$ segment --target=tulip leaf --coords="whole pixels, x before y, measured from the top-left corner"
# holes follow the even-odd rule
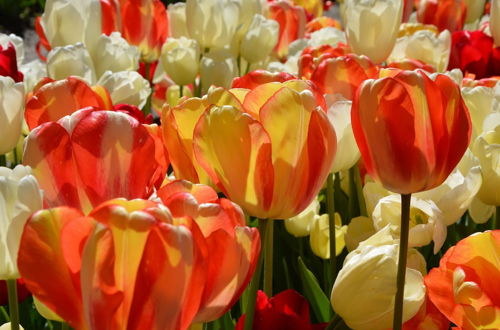
[[[317,279],[314,274],[310,271],[304,263],[301,257],[298,257],[299,274],[301,279],[304,291],[304,294],[309,302],[311,307],[319,322],[329,322],[333,315],[332,310],[330,306],[330,302],[328,298],[324,293],[319,284]]]

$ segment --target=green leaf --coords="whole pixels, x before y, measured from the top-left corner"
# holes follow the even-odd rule
[[[328,322],[333,316],[333,312],[329,300],[322,290],[315,275],[309,270],[302,260],[302,258],[298,257],[299,274],[301,279],[305,295],[308,300],[313,311],[317,319],[321,322]]]

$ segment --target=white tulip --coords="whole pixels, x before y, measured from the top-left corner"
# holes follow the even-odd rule
[[[316,217],[319,217],[320,205],[317,196],[302,212],[295,216],[284,221],[285,227],[287,231],[291,234],[296,237],[304,237],[310,234],[312,224]]]
[[[500,206],[500,127],[500,123],[497,123],[497,126],[492,130],[487,131],[481,134],[475,141],[472,148],[473,153],[479,160],[483,177],[483,182],[479,191],[478,194],[479,199],[485,204],[489,205]]]
[[[121,71],[133,71],[138,70],[140,54],[138,48],[131,45],[123,38],[119,32],[112,32],[109,36],[102,34],[97,40],[95,48],[92,50],[91,55],[94,64],[96,76],[99,77],[106,71],[118,72]]]
[[[28,93],[33,90],[36,85],[42,78],[47,77],[47,68],[46,63],[38,59],[32,61],[25,64],[20,67],[20,71],[25,75],[23,80],[26,92]]]
[[[174,82],[179,85],[185,85],[193,83],[199,71],[200,53],[198,44],[195,40],[182,37],[178,39],[172,38],[168,38],[162,48],[160,60],[165,71]]]
[[[329,218],[328,214],[324,214],[315,218],[312,225],[310,235],[310,246],[314,254],[323,259],[330,259],[330,247]],[[336,256],[341,253],[345,246],[344,236],[348,226],[342,226],[340,215],[335,212],[335,222]]]
[[[81,42],[76,44],[53,48],[47,56],[47,72],[50,78],[57,80],[61,80],[71,76],[77,76],[83,79],[88,83],[92,85],[96,82],[96,77],[93,62],[87,49]]]
[[[167,11],[169,22],[169,31],[170,37],[176,38],[185,37],[190,37],[187,30],[186,19],[186,4],[183,2],[179,2],[174,4],[169,4]]]
[[[279,26],[278,22],[274,20],[268,19],[257,13],[253,18],[247,32],[246,33],[241,41],[240,48],[241,56],[250,63],[256,63],[266,58],[271,52],[278,42]]]
[[[110,93],[113,104],[118,104],[122,103],[134,105],[141,108],[146,104],[147,99],[151,92],[151,88],[149,82],[141,76],[138,72],[132,71],[124,71],[112,73],[111,71],[106,71],[101,77],[97,83],[97,84],[105,87]]]
[[[217,49],[212,51],[211,51],[203,56],[200,65],[200,74],[203,91],[206,92],[212,84],[213,86],[230,88],[233,78],[238,75],[238,68],[236,60],[227,49]]]
[[[21,134],[23,120],[24,118],[24,86],[22,82],[16,83],[14,81],[11,77],[0,76],[0,130],[1,134],[0,143],[0,155],[4,154],[11,151],[15,148]]]

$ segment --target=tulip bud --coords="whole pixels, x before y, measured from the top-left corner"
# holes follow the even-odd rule
[[[285,220],[284,224],[287,231],[291,234],[296,237],[304,237],[310,235],[311,227],[315,219],[319,217],[320,203],[316,197],[307,208],[297,215],[291,218]]]
[[[240,14],[239,21],[240,25],[237,30],[238,40],[249,30],[249,27],[253,20],[256,14],[264,14],[262,6],[261,1],[251,0],[238,0],[240,7]]]
[[[161,61],[164,69],[170,78],[178,85],[186,85],[194,82],[199,70],[200,51],[198,44],[195,40],[182,37],[178,39],[168,38],[165,44],[163,45],[161,53]]]
[[[179,2],[177,3],[169,4],[167,10],[169,25],[169,29],[170,37],[177,38],[190,36],[187,30],[186,19],[186,4],[183,2]]]
[[[345,27],[348,43],[352,50],[356,53],[368,56],[374,63],[381,63],[389,56],[394,46],[399,28],[402,18],[402,13],[403,1],[399,0],[374,0],[370,1],[358,0],[352,0],[345,3],[346,26]]]
[[[76,43],[78,44],[54,48],[49,53],[47,57],[47,70],[49,77],[55,80],[61,80],[71,76],[77,76],[82,78],[90,84],[94,84],[96,80],[95,72],[93,63],[89,53],[86,48],[82,43]]]
[[[365,240],[372,236],[376,232],[373,225],[373,221],[367,217],[361,216],[352,219],[347,227],[344,239],[345,239],[346,247],[349,252],[357,248],[360,243]]]
[[[500,0],[494,0],[491,2],[490,19],[490,24],[489,24],[491,35],[493,36],[495,43],[496,46],[500,46]]]
[[[110,93],[113,104],[118,104],[122,103],[134,105],[141,108],[145,105],[148,97],[151,92],[151,88],[148,81],[145,79],[138,73],[134,71],[125,71],[113,73],[110,71],[106,71],[101,77],[97,83],[97,84],[105,87]]]
[[[332,290],[331,301],[334,310],[345,322],[351,328],[356,329],[379,330],[391,328],[394,314],[394,299],[396,291],[396,282],[398,251],[398,244],[390,244],[377,246],[367,245],[352,251],[345,259],[343,267],[339,273]],[[425,288],[421,273],[413,269],[407,268],[403,304],[403,322],[409,320],[417,313],[425,298]]]
[[[329,218],[327,214],[324,214],[315,218],[311,228],[310,237],[310,243],[311,249],[313,253],[323,259],[330,259],[330,246],[329,223]],[[336,249],[336,255],[339,255],[345,247],[344,237],[347,227],[342,225],[340,215],[337,213],[335,213],[335,227]]]
[[[264,16],[257,14],[253,18],[249,27],[248,31],[243,38],[241,42],[240,49],[241,56],[250,63],[255,63],[264,59],[268,56],[277,43],[278,41],[279,24],[275,20],[267,19]]]
[[[500,123],[497,121],[496,126],[493,130],[486,131],[477,138],[473,145],[472,150],[475,156],[479,159],[483,178],[483,182],[479,191],[478,194],[479,199],[484,203],[489,205],[500,206],[500,190],[499,192],[500,183]]]
[[[15,83],[13,79],[9,77],[0,76],[0,131],[2,136],[0,140],[0,155],[4,154],[12,150],[16,145],[21,134],[24,110],[24,87],[22,82]]]
[[[201,60],[200,74],[203,90],[204,92],[208,91],[208,88],[212,85],[220,87],[230,88],[233,78],[238,76],[238,68],[236,60],[228,50],[222,49],[217,49],[205,54]]]
[[[187,29],[191,38],[196,39],[202,49],[213,48],[222,48],[229,45],[234,35],[239,24],[240,6],[238,2],[233,0],[186,0],[186,19]]]
[[[470,114],[472,126],[472,136],[471,143],[482,133],[483,123],[486,117],[492,110],[495,94],[500,94],[500,84],[499,87],[492,88],[484,86],[466,87],[461,87],[462,95]]]
[[[140,55],[138,50],[135,46],[129,45],[127,41],[123,38],[119,32],[112,32],[109,36],[102,34],[98,39],[95,47],[91,53],[97,77],[100,77],[107,70],[114,72],[125,71],[134,71],[138,69],[139,65],[139,57]]]
[[[31,173],[30,167],[19,165],[12,170],[5,167],[0,167],[0,208],[2,211],[0,222],[0,237],[2,237],[0,245],[0,279],[15,279],[20,277],[17,265],[17,258],[21,236],[25,224],[32,213],[42,208],[42,193],[35,178]]]

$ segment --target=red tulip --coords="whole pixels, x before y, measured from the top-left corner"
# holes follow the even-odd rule
[[[257,294],[256,306],[253,325],[253,329],[275,329],[302,330],[326,329],[326,324],[311,325],[309,314],[309,305],[306,299],[294,290],[290,289],[282,292],[269,299],[265,293],[259,290]],[[243,330],[246,315],[242,315],[236,325],[236,330]]]
[[[489,71],[490,60],[493,48],[493,38],[480,31],[459,31],[452,34],[452,44],[448,69],[458,68],[461,69],[464,74],[474,74],[477,79],[480,79],[492,75]]]
[[[384,78],[365,81],[358,90],[352,106],[352,129],[369,175],[378,180],[389,190],[402,194],[408,194],[437,187],[446,179],[461,159],[469,144],[471,133],[471,124],[469,114],[461,95],[460,88],[448,76],[438,74],[433,81],[424,71],[403,71],[395,69],[387,69],[380,72]]]
[[[439,268],[433,268],[425,278],[425,282],[430,300],[448,319],[461,329],[500,329],[500,230],[474,234],[460,241],[446,252],[440,262]]]
[[[195,322],[202,322],[212,321],[222,316],[239,298],[248,284],[255,269],[260,249],[260,239],[257,229],[246,227],[245,218],[241,209],[235,204],[224,198],[219,199],[216,192],[210,187],[198,184],[192,184],[186,181],[175,181],[158,190],[158,196],[170,210],[175,218],[187,215],[192,217],[200,228],[206,240],[208,255],[207,261],[208,267],[207,278],[199,310],[196,315]]]
[[[465,20],[467,7],[464,0],[426,0],[424,1],[420,1],[417,12],[417,18],[420,23],[427,24],[432,24],[438,27],[439,31],[447,29],[452,32],[462,30]]]
[[[12,78],[15,82],[19,82],[23,81],[23,76],[22,72],[18,71],[17,62],[16,51],[14,45],[10,42],[6,48],[3,48],[0,44],[0,76],[7,76]]]
[[[141,125],[135,118],[123,113],[107,111],[97,111],[89,108],[78,111],[55,122],[48,122],[34,129],[27,138],[23,160],[26,165],[30,165],[44,192],[45,203],[50,207],[67,205],[87,212],[104,201],[117,197],[134,198],[147,198],[152,194],[155,184],[161,183],[168,165],[165,158],[160,132],[156,126]]]
[[[235,78],[232,83],[232,88],[241,88],[252,89],[260,85],[271,82],[284,82],[289,80],[298,79],[291,74],[285,72],[273,73],[263,70],[255,70],[243,76]]]
[[[206,266],[206,244],[197,225],[188,218],[173,218],[163,205],[151,201],[115,199],[102,204],[85,217],[77,210],[65,207],[39,211],[28,220],[22,237],[18,263],[20,272],[36,298],[76,329],[187,329],[197,311],[205,282]]]

